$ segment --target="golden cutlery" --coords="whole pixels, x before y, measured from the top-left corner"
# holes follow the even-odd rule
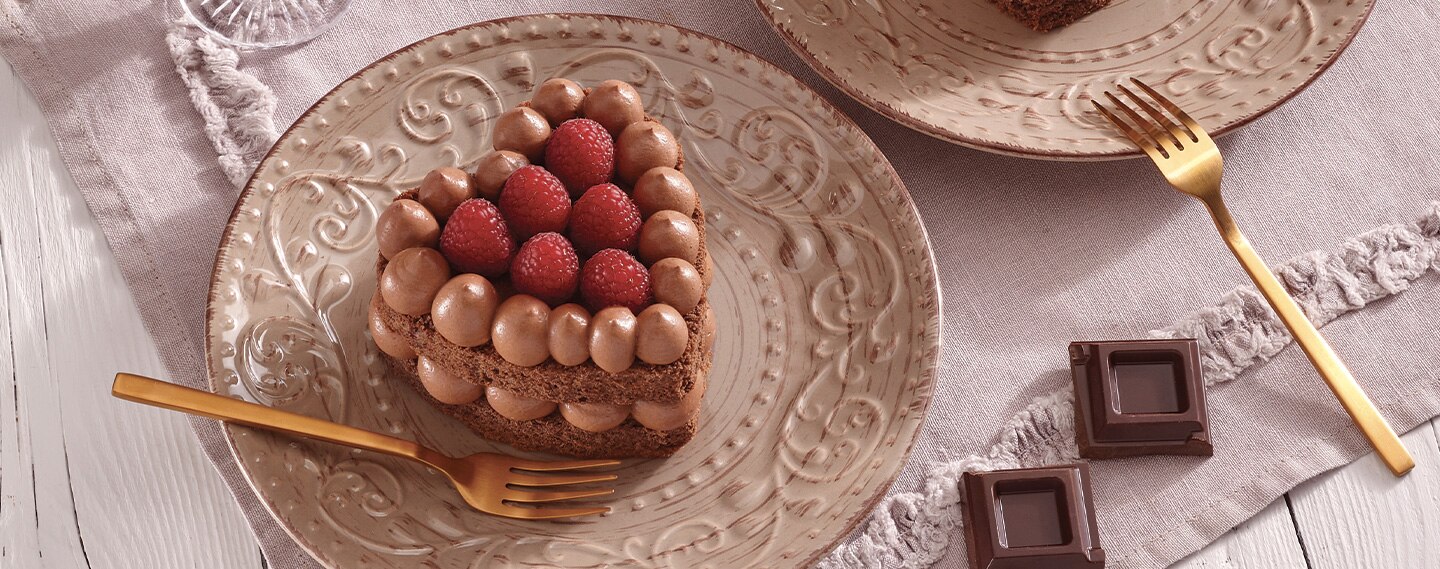
[[[1222,158],[1217,146],[1204,129],[1175,104],[1137,79],[1131,79],[1134,84],[1168,112],[1169,117],[1122,84],[1116,88],[1149,117],[1150,121],[1109,91],[1104,93],[1109,102],[1134,123],[1128,123],[1098,101],[1091,101],[1098,111],[1150,157],[1173,187],[1202,201],[1226,243],[1353,420],[1360,428],[1392,473],[1398,477],[1414,468],[1414,461],[1397,436],[1335,353],[1253,249],[1232,218],[1221,197]]]
[[[618,477],[610,473],[554,474],[573,470],[619,465],[618,460],[583,460],[552,462],[528,460],[492,453],[480,453],[461,458],[452,458],[414,442],[132,374],[117,373],[111,393],[121,399],[262,429],[266,429],[411,459],[435,468],[447,476],[465,500],[476,509],[503,517],[534,520],[576,517],[608,513],[609,507],[587,505],[580,507],[523,507],[515,504],[540,504],[594,497],[613,494],[614,488],[597,488],[565,491],[539,488],[613,481]]]

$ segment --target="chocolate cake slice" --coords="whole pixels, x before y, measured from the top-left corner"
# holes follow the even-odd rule
[[[418,188],[400,194],[377,221],[377,292],[371,304],[369,328],[396,377],[426,395],[440,409],[487,438],[523,449],[584,457],[659,457],[673,453],[695,434],[716,332],[715,316],[704,294],[715,272],[705,241],[705,215],[693,186],[685,176],[679,142],[662,124],[645,116],[637,91],[625,82],[605,81],[589,91],[563,78],[543,83],[529,101],[497,118],[493,151],[477,161],[474,172],[442,167],[428,174]]]
[[[993,0],[1002,11],[1029,27],[1040,32],[1047,32],[1070,24],[1107,6],[1111,0]]]

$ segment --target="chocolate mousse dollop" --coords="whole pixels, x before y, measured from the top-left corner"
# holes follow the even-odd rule
[[[473,181],[478,195],[492,201],[497,200],[505,182],[513,172],[522,167],[530,164],[529,160],[523,155],[513,151],[505,150],[497,150],[488,153],[481,157],[476,165],[473,176]]]
[[[438,219],[442,221],[446,220],[462,202],[477,196],[469,174],[457,168],[443,167],[430,171],[422,181],[417,193],[419,203],[423,205]]]
[[[603,308],[591,319],[589,346],[591,359],[602,369],[611,373],[619,373],[631,367],[635,358],[636,334],[636,317],[629,308],[618,306]]]
[[[562,365],[573,366],[583,363],[589,359],[589,336],[590,314],[585,308],[578,304],[570,303],[555,308],[549,316],[548,347],[551,357]]]
[[[451,274],[449,264],[437,249],[423,247],[416,247],[400,251],[386,266],[380,280],[380,291],[383,299],[391,308],[405,315],[418,316],[428,313],[433,300],[440,289],[449,279]]]
[[[699,229],[688,215],[672,210],[664,210],[650,216],[643,224],[639,240],[639,251],[641,261],[652,264],[669,257],[680,258],[693,265],[697,260],[699,249]]]
[[[562,416],[571,424],[580,429],[592,432],[603,432],[618,426],[629,416],[631,406],[599,403],[584,403],[566,402],[559,405]]]
[[[525,421],[537,419],[551,414],[557,407],[557,403],[527,397],[492,385],[486,388],[485,393],[487,401],[494,410],[502,416],[515,421]]]
[[[377,299],[372,299],[368,320],[368,327],[375,343],[382,352],[396,359],[405,360],[414,359],[417,354],[403,336],[386,326],[377,309]]]
[[[653,365],[665,365],[675,362],[683,355],[688,342],[688,327],[682,315],[672,306],[665,304],[653,304],[642,311],[636,318],[635,354],[640,360]]]
[[[663,403],[648,401],[637,401],[632,408],[632,416],[643,426],[653,430],[666,431],[678,428],[687,424],[697,415],[701,407],[702,398],[707,387],[707,377],[701,374],[692,390],[675,403]]]
[[[387,259],[408,248],[417,247],[435,248],[438,244],[440,232],[439,222],[427,208],[415,200],[402,199],[393,201],[378,217],[375,231],[380,253]]]
[[[439,290],[432,304],[431,313],[434,326],[437,332],[448,341],[462,347],[480,346],[490,341],[492,324],[499,302],[498,293],[488,279],[480,275],[467,273],[453,277]]]
[[[687,314],[693,311],[703,297],[705,286],[698,271],[690,262],[674,257],[668,257],[654,263],[650,269],[651,286],[657,302],[670,305],[682,314]]]
[[[641,121],[645,115],[641,97],[634,87],[628,83],[616,80],[607,80],[600,83],[587,94],[582,105],[583,116],[599,123],[613,136],[617,136],[630,124]]]
[[[563,122],[577,117],[586,96],[582,87],[576,82],[562,78],[552,78],[543,82],[536,90],[530,101],[530,106],[547,119],[552,126],[557,126]]]
[[[671,131],[658,122],[650,120],[633,123],[626,127],[616,140],[616,166],[619,176],[624,180],[633,184],[644,173],[654,168],[661,167],[675,168],[679,164],[680,150],[677,138]]]
[[[546,303],[533,296],[522,294],[518,294],[508,298],[501,304],[496,312],[492,330],[492,342],[498,354],[508,362],[519,366],[530,367],[544,362],[549,356],[547,340],[550,308]]]
[[[635,181],[633,193],[634,201],[645,219],[661,210],[672,210],[687,214],[694,212],[698,202],[697,194],[692,184],[684,174],[672,167],[663,166],[648,169]]]
[[[476,401],[482,393],[481,386],[470,382],[436,365],[434,361],[427,357],[421,356],[417,362],[417,374],[425,390],[433,397],[442,403],[453,405],[464,405]]]
[[[532,164],[543,159],[545,144],[551,133],[551,128],[546,118],[533,109],[526,107],[516,107],[500,115],[496,122],[492,137],[495,150],[506,150],[513,151],[525,156]]]

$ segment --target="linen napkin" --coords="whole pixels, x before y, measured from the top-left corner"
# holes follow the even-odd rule
[[[243,104],[266,106],[265,85],[273,96],[273,125],[288,125],[334,84],[386,53],[437,32],[475,21],[544,11],[613,12],[678,24],[733,42],[790,71],[856,120],[890,158],[926,219],[941,269],[946,327],[940,375],[924,432],[885,506],[827,564],[964,567],[960,535],[941,526],[907,525],[906,507],[943,514],[955,504],[945,494],[945,476],[1016,432],[1014,419],[1063,389],[1069,380],[1064,346],[1073,339],[1134,337],[1222,313],[1246,281],[1198,204],[1166,188],[1147,162],[1047,163],[984,154],[928,138],[874,114],[830,86],[791,54],[748,0],[721,0],[682,7],[651,0],[618,5],[599,1],[439,3],[358,0],[337,28],[303,47],[242,54],[230,65],[254,78]],[[172,57],[172,41],[199,41],[167,33],[177,14],[162,1],[124,0],[84,7],[43,0],[0,0],[0,53],[15,66],[46,112],[66,163],[107,237],[172,377],[191,386],[204,384],[201,342],[209,268],[248,156],[264,144],[261,129],[231,121],[256,115],[255,107],[228,117],[237,101],[221,101],[209,115]],[[1325,249],[1344,260],[1349,236],[1415,222],[1413,234],[1435,236],[1425,208],[1440,195],[1430,180],[1440,161],[1422,142],[1434,136],[1440,13],[1423,0],[1380,2],[1365,29],[1330,71],[1289,103],[1220,142],[1227,159],[1227,200],[1259,250],[1274,262]],[[1367,445],[1298,351],[1291,347],[1208,391],[1217,452],[1213,458],[1155,457],[1095,462],[1092,470],[1104,544],[1112,567],[1161,567],[1196,550],[1303,480],[1369,452]],[[1407,430],[1440,413],[1440,342],[1434,341],[1440,294],[1433,254],[1401,293],[1338,318],[1323,331],[1397,430]],[[315,567],[268,515],[243,480],[214,422],[196,419],[198,437],[253,525],[268,560],[275,567]],[[228,128],[233,144],[215,141]]]

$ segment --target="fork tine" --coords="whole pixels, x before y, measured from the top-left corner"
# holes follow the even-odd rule
[[[1118,107],[1125,115],[1143,130],[1160,150],[1163,155],[1168,158],[1178,152],[1179,148],[1170,136],[1166,133],[1164,129],[1145,119],[1129,105],[1125,104],[1110,91],[1106,91],[1104,94],[1114,106]]]
[[[1158,109],[1121,84],[1116,86],[1122,93],[1154,119],[1154,123],[1158,125],[1178,148],[1183,149],[1187,143],[1196,141],[1194,137],[1184,130]]]
[[[1148,136],[1137,131],[1097,101],[1091,100],[1094,107],[1110,122],[1137,146],[1148,154],[1156,162],[1167,158]]]
[[[613,494],[615,490],[611,488],[567,491],[544,491],[512,489],[506,492],[502,499],[508,501],[528,503],[540,503],[579,499],[609,495]]]
[[[510,473],[505,478],[507,483],[512,485],[542,487],[615,481],[618,477],[614,473],[601,473],[566,475],[535,475],[523,473]]]
[[[540,472],[560,471],[603,467],[610,466],[617,466],[621,464],[619,460],[605,459],[569,461],[537,461],[515,458],[508,459],[512,469],[517,469]]]
[[[604,514],[610,512],[610,508],[606,507],[571,508],[528,508],[515,506],[507,504],[502,504],[487,511],[494,514],[512,518],[534,520],[542,520],[586,516]]]
[[[1131,81],[1167,110],[1181,121],[1189,133],[1192,140],[1197,142],[1203,138],[1208,138],[1206,131],[1184,111],[1177,105],[1137,78],[1132,78]]]

